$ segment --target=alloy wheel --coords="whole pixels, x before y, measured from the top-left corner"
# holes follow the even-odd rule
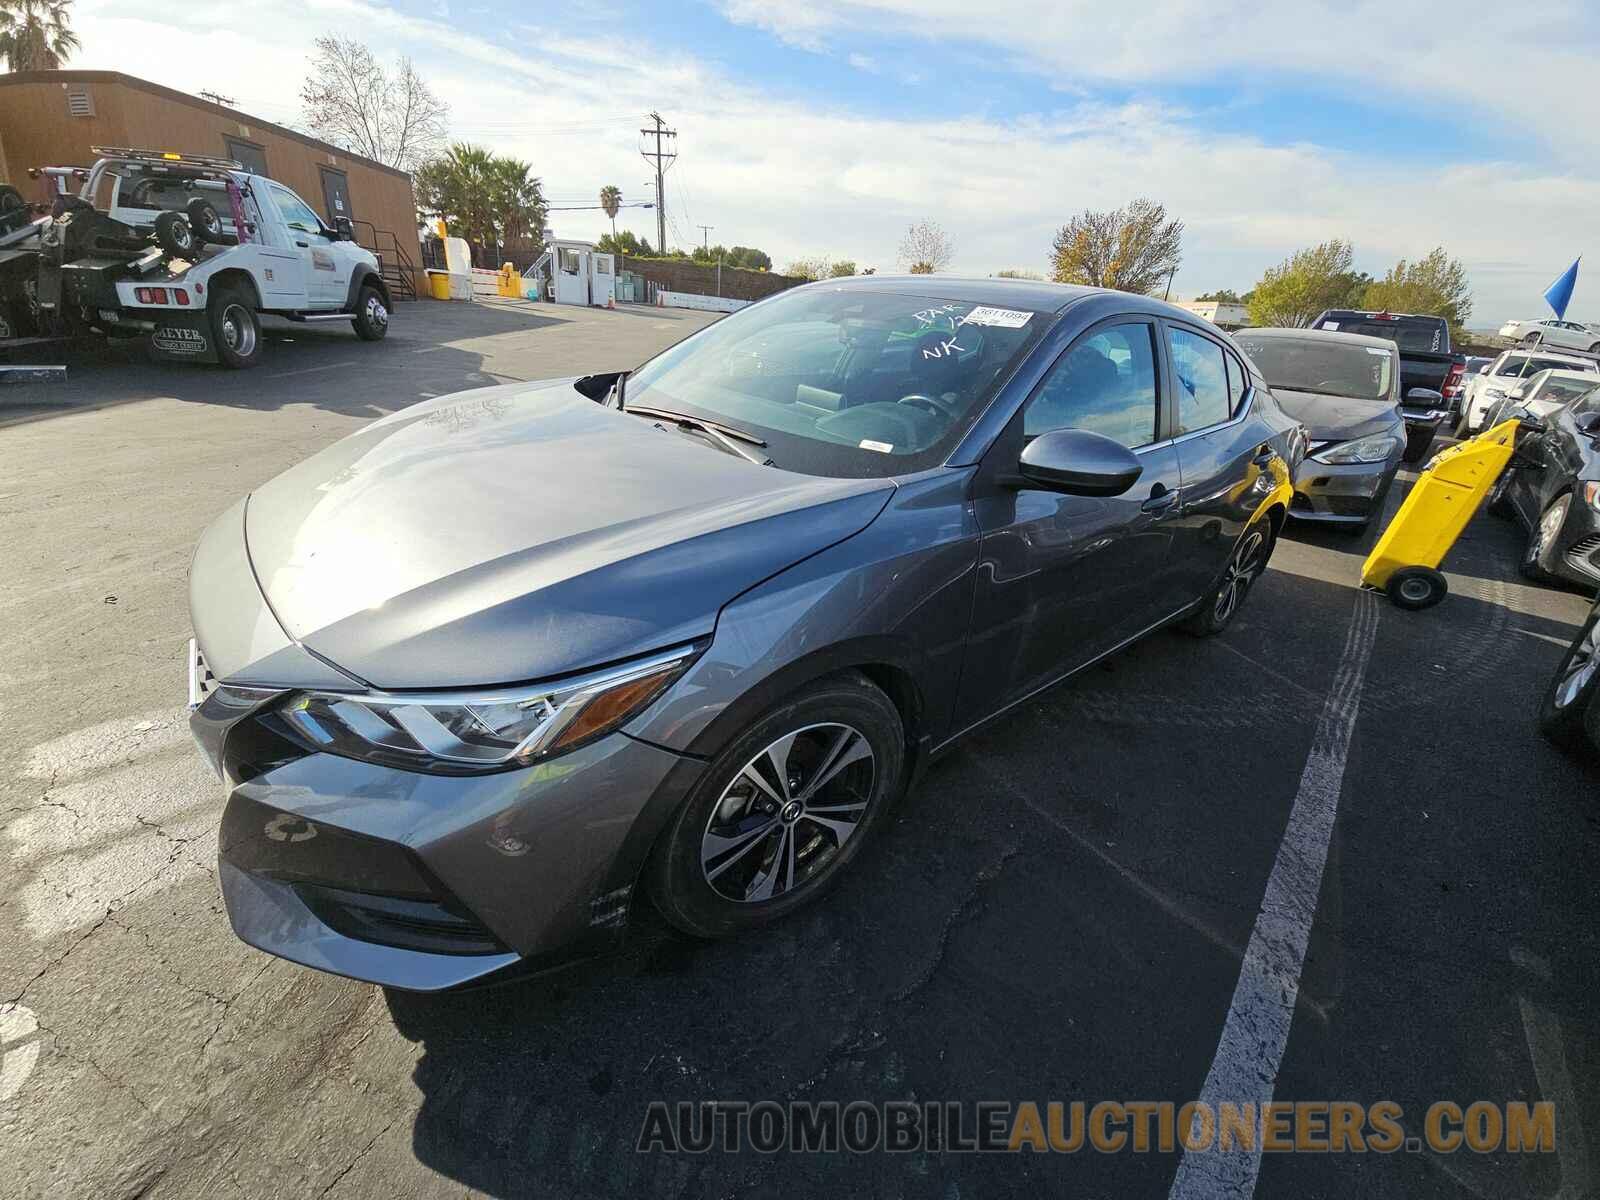
[[[1600,669],[1600,618],[1591,618],[1583,634],[1575,644],[1554,689],[1552,703],[1557,710],[1566,709],[1579,700]]]
[[[1542,515],[1536,530],[1529,542],[1526,554],[1526,562],[1533,567],[1541,565],[1547,547],[1553,544],[1565,519],[1567,506],[1559,500]]]
[[[874,786],[876,761],[869,741],[854,726],[825,721],[780,736],[749,761],[729,783],[711,812],[700,844],[703,879],[723,898],[742,903],[758,903],[789,895],[825,870],[866,817]]]
[[[1227,622],[1239,606],[1247,592],[1263,568],[1266,534],[1258,528],[1249,531],[1236,549],[1224,574],[1215,603],[1214,612],[1217,623]]]

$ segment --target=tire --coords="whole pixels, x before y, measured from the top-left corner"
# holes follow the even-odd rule
[[[163,212],[156,217],[154,224],[156,240],[161,249],[170,255],[186,259],[193,254],[198,244],[195,235],[184,214],[175,212]]]
[[[692,936],[714,938],[768,925],[824,895],[884,823],[905,781],[906,734],[894,703],[862,674],[851,672],[815,681],[756,720],[713,760],[659,838],[646,870],[651,898],[667,921]],[[825,771],[835,752],[847,760],[839,772],[824,776],[823,789],[813,798],[807,795],[808,780]],[[787,764],[781,781],[774,766]]]
[[[218,210],[207,200],[197,197],[189,203],[186,210],[187,218],[196,242],[218,244],[223,241],[223,229]]]
[[[1567,752],[1600,752],[1600,604],[1597,604],[1562,659],[1543,694],[1537,718],[1541,734]]]
[[[1492,486],[1487,496],[1485,507],[1490,514],[1500,519],[1506,520],[1515,519],[1515,509],[1508,497],[1514,469],[1508,466],[1501,474]]]
[[[245,369],[258,365],[262,352],[262,338],[259,318],[249,297],[237,288],[223,287],[213,290],[208,307],[208,319],[216,351],[222,364],[230,369]]]
[[[0,233],[11,232],[13,227],[20,228],[27,222],[27,204],[20,191],[9,185],[0,184]]]
[[[1531,332],[1524,336],[1521,343],[1524,347],[1533,347],[1538,345],[1541,340],[1541,335],[1536,332]]]
[[[1593,354],[1600,355],[1600,342],[1596,342],[1588,347],[1588,353]]]
[[[388,306],[380,290],[370,284],[364,284],[358,293],[353,325],[358,338],[368,341],[380,341],[387,335],[389,321]]]
[[[1276,536],[1270,520],[1262,519],[1248,526],[1237,542],[1222,574],[1195,611],[1183,624],[1185,631],[1197,637],[1213,636],[1224,631],[1231,623],[1255,582],[1265,570],[1275,546]]]
[[[1556,577],[1550,564],[1553,560],[1555,544],[1571,504],[1571,493],[1556,498],[1541,516],[1538,522],[1529,532],[1527,544],[1519,564],[1519,570],[1523,577],[1536,582],[1555,582]]]
[[[1408,610],[1419,611],[1434,606],[1443,600],[1448,593],[1448,585],[1444,576],[1437,570],[1423,566],[1409,566],[1395,571],[1385,588],[1385,593],[1396,606]]]

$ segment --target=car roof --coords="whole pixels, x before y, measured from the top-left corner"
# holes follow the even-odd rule
[[[1595,372],[1563,369],[1547,368],[1536,374],[1550,378],[1570,379],[1592,384],[1596,383]]]
[[[1591,370],[1600,367],[1596,360],[1579,355],[1547,350],[1540,346],[1533,347],[1514,347],[1503,351],[1501,357],[1509,355],[1524,355],[1528,357],[1537,357],[1576,364],[1581,364]]]
[[[1341,343],[1369,348],[1384,348],[1398,353],[1398,348],[1394,342],[1384,338],[1329,330],[1282,327],[1245,328],[1238,333],[1240,337],[1255,337],[1307,339],[1335,343]]]
[[[903,275],[858,275],[818,281],[805,286],[816,289],[829,287],[903,294],[1001,307],[1009,306],[1037,311],[1057,312],[1086,297],[1110,291],[1105,289],[1030,280],[933,274]],[[1191,320],[1195,316],[1175,306],[1129,293],[1130,311],[1155,311],[1168,309]]]
[[[1387,310],[1368,310],[1332,309],[1326,311],[1322,316],[1333,318],[1372,318],[1381,316],[1385,318],[1402,319],[1417,319],[1444,322],[1444,318],[1434,314],[1417,314],[1394,312]]]

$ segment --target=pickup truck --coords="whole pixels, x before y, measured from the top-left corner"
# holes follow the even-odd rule
[[[1462,390],[1466,358],[1453,350],[1448,323],[1438,316],[1350,310],[1326,310],[1312,324],[1312,328],[1378,337],[1395,343],[1399,353],[1401,374],[1401,411],[1407,427],[1407,446],[1403,457],[1406,463],[1417,463],[1425,457],[1442,423],[1454,410]]]
[[[239,162],[166,152],[96,147],[97,161],[88,169],[50,168],[43,172],[56,184],[53,216],[35,223],[31,241],[9,246],[9,270],[0,275],[0,311],[25,309],[39,335],[69,335],[93,330],[110,336],[145,336],[154,355],[172,360],[215,362],[234,368],[254,367],[262,357],[261,314],[270,313],[298,322],[323,321],[349,322],[362,340],[380,340],[387,332],[391,299],[374,254],[356,244],[347,220],[330,229],[300,197],[280,182],[245,172]],[[74,196],[61,183],[67,176],[83,182]]]

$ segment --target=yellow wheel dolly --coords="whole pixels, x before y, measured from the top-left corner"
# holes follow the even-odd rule
[[[1442,451],[1427,466],[1362,566],[1361,586],[1382,591],[1399,607],[1416,610],[1428,608],[1442,601],[1449,590],[1445,577],[1437,568],[1513,459],[1520,421],[1511,418],[1469,440]]]

